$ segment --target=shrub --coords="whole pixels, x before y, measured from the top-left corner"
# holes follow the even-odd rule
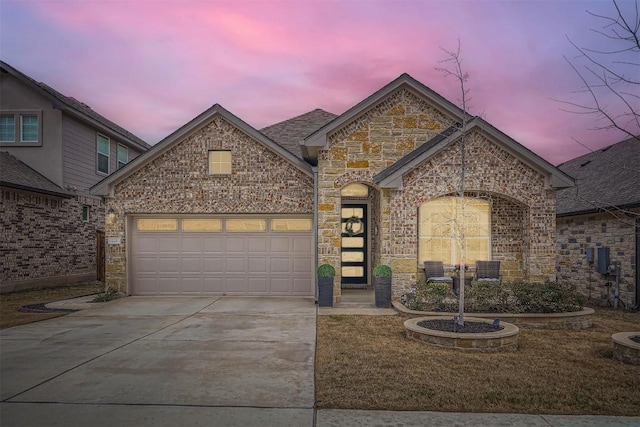
[[[335,269],[332,265],[328,264],[323,264],[318,267],[317,272],[318,277],[334,277],[335,275]]]
[[[376,266],[373,271],[374,278],[375,277],[380,277],[378,278],[387,277],[391,277],[392,275],[392,271],[390,267],[386,265],[380,265]]]
[[[93,298],[92,302],[107,302],[117,298],[118,296],[118,290],[112,287],[108,286],[105,288],[105,292],[97,295]]]
[[[501,284],[496,282],[474,281],[470,286],[465,286],[465,312],[489,312],[528,313],[550,313],[580,311],[583,306],[583,299],[574,286],[549,282],[544,283],[518,282]],[[413,310],[454,312],[458,310],[458,298],[449,294],[449,285],[445,283],[432,283],[426,284],[418,284],[407,293],[403,299],[404,305]]]

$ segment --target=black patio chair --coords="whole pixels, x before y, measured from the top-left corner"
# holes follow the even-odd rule
[[[424,265],[424,269],[427,283],[434,282],[443,282],[448,283],[451,285],[453,284],[453,280],[450,276],[445,276],[444,271],[443,262],[437,261],[425,261],[423,265]]]
[[[500,269],[500,261],[476,261],[476,265],[475,280],[480,281],[501,282]]]

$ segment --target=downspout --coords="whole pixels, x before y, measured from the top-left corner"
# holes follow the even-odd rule
[[[315,299],[316,305],[318,302],[318,291],[317,274],[316,274],[318,266],[318,196],[318,166],[312,166],[314,189],[313,216],[313,222],[314,236],[313,240],[314,248],[314,270],[313,274],[315,286],[314,292],[315,294]]]

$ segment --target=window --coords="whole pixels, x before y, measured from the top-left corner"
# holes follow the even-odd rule
[[[177,231],[177,219],[137,219],[137,229],[140,231]]]
[[[82,211],[82,221],[84,222],[88,222],[90,217],[90,206],[83,206]]]
[[[226,219],[226,232],[262,232],[266,231],[266,220],[260,219]]]
[[[40,145],[40,113],[35,112],[21,113],[5,113],[0,114],[0,143],[20,143],[26,145]]]
[[[293,231],[310,231],[312,228],[312,220],[310,219],[295,218],[289,219],[283,218],[271,219],[271,230],[276,232]]]
[[[209,151],[209,174],[231,174],[231,151]]]
[[[465,252],[466,262],[470,264],[478,260],[490,260],[490,203],[486,200],[471,198],[464,198],[464,217],[462,213],[462,199],[455,197],[442,197],[425,203],[420,206],[419,213],[419,251],[420,261],[441,261],[447,264],[454,265],[459,262],[460,254],[460,242],[457,237],[464,234]]]
[[[2,114],[0,117],[0,142],[15,142],[15,116],[12,114]]]
[[[341,191],[341,197],[368,197],[368,187],[363,184],[353,183],[355,184],[350,184],[344,187]]]
[[[186,232],[220,232],[222,229],[222,219],[183,219],[182,222],[182,230]]]
[[[118,144],[117,149],[117,169],[121,168],[128,163],[128,149],[127,147],[120,144]]]
[[[110,152],[110,139],[104,135],[98,134],[97,137],[97,172],[105,174],[109,174]]]

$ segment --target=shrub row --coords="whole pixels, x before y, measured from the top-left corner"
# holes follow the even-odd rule
[[[475,281],[465,287],[465,312],[526,313],[553,313],[578,311],[583,308],[583,299],[573,285],[550,282],[541,283],[529,282],[496,283],[492,282]],[[406,307],[413,310],[426,311],[458,312],[458,296],[452,293],[448,283],[433,282],[428,284],[418,284],[403,296],[402,301]]]

